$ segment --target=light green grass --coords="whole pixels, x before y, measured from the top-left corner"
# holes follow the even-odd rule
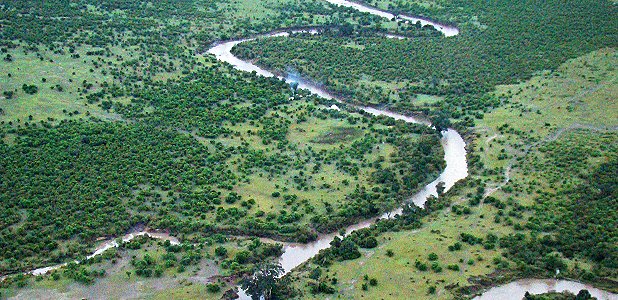
[[[40,51],[43,61],[34,53],[25,54],[21,47],[16,50],[7,50],[14,58],[13,62],[0,61],[0,68],[4,71],[0,76],[0,91],[16,91],[12,99],[7,99],[1,94],[0,99],[0,107],[5,111],[4,115],[0,116],[0,120],[9,121],[15,121],[19,119],[23,122],[28,121],[29,116],[33,116],[33,121],[44,120],[48,118],[63,119],[68,117],[68,112],[80,111],[79,116],[84,117],[87,111],[95,115],[109,115],[95,105],[88,105],[78,91],[81,87],[84,80],[93,84],[92,92],[96,92],[104,81],[112,82],[111,76],[101,74],[101,68],[95,69],[91,62],[93,58],[85,55],[86,51],[91,49],[82,48],[77,51],[81,53],[81,58],[71,58],[69,54],[55,54],[50,51]],[[22,89],[22,84],[35,85],[39,88],[38,94],[30,95],[26,94]],[[50,88],[60,84],[64,91],[60,92],[56,89]],[[44,77],[47,82],[42,82]],[[65,109],[67,113],[63,113]]]
[[[600,127],[618,127],[618,102],[614,100],[618,92],[618,70],[614,67],[618,65],[618,54],[615,49],[610,48],[597,51],[569,61],[559,67],[557,71],[536,76],[528,81],[521,84],[497,87],[495,93],[498,97],[507,97],[511,95],[511,102],[523,105],[528,111],[524,112],[509,105],[486,114],[479,126],[496,127],[505,123],[519,129],[532,130],[535,135],[546,136],[556,128],[565,128],[574,124],[589,125]]]
[[[37,52],[25,52],[23,46],[7,50],[14,60],[10,62],[1,59],[0,66],[3,72],[0,76],[0,93],[7,91],[15,91],[13,98],[9,99],[0,94],[0,107],[5,112],[0,117],[0,121],[15,122],[19,119],[22,123],[43,120],[50,118],[58,120],[69,118],[85,118],[87,114],[106,119],[117,120],[122,118],[112,111],[104,111],[98,103],[88,104],[85,95],[80,92],[83,88],[83,81],[93,84],[87,93],[94,93],[100,90],[104,82],[111,84],[115,82],[113,76],[109,74],[110,66],[119,67],[123,61],[135,59],[135,52],[140,50],[134,47],[125,48],[115,47],[110,47],[111,56],[89,56],[85,53],[102,49],[83,46],[75,48],[75,53],[79,54],[80,58],[72,58],[70,53],[56,53],[42,48]],[[171,72],[160,72],[154,75],[152,80],[166,80],[182,76],[181,68]],[[34,85],[38,86],[38,92],[32,95],[26,94],[22,89],[23,84]],[[204,56],[198,55],[196,60],[207,66],[212,64]],[[120,97],[113,100],[126,104],[131,101],[130,97]],[[62,86],[63,92],[58,91],[56,85]],[[73,116],[69,114],[76,111],[80,113]],[[95,63],[100,66],[95,68]],[[136,72],[142,72],[137,68]]]
[[[433,299],[451,299],[452,295],[444,287],[450,284],[465,285],[467,277],[488,274],[494,270],[492,259],[500,254],[495,250],[486,250],[480,245],[471,246],[463,243],[462,250],[451,252],[446,249],[457,241],[461,232],[471,233],[478,237],[484,237],[490,232],[501,235],[512,231],[508,228],[494,224],[491,215],[496,211],[493,207],[484,206],[478,209],[474,209],[473,214],[464,217],[454,215],[448,209],[436,216],[426,220],[427,225],[418,230],[383,234],[379,239],[380,246],[376,249],[362,251],[363,256],[355,260],[336,263],[328,269],[328,275],[338,277],[339,283],[335,286],[341,299],[425,299],[429,296]],[[429,253],[436,253],[439,257],[438,261],[443,269],[439,274],[431,270],[423,272],[414,267],[417,259],[430,267],[431,263],[427,257]],[[361,289],[364,274],[379,281],[376,287],[370,286],[367,292]],[[428,286],[437,286],[436,295],[427,295]],[[445,267],[450,264],[457,264],[461,271],[452,271]],[[394,256],[389,258],[386,254],[386,250],[393,250]],[[318,295],[315,299],[330,298],[326,295]],[[471,259],[475,261],[473,265],[466,264]],[[305,296],[311,295],[307,290]],[[479,261],[480,256],[484,261]]]
[[[511,176],[518,180],[543,180],[536,174],[523,174],[517,171],[518,165],[514,158],[523,156],[526,152],[532,152],[532,155],[539,155],[537,150],[539,146],[560,138],[574,130],[589,130],[599,132],[615,130],[618,126],[618,102],[613,100],[618,92],[618,72],[614,66],[618,65],[618,54],[612,48],[599,50],[564,63],[553,73],[547,72],[540,74],[521,84],[497,87],[494,93],[497,97],[508,99],[509,103],[485,115],[483,119],[477,122],[478,139],[475,147],[486,167],[500,173],[490,179],[497,183],[503,180],[503,174],[508,166],[512,166]],[[505,124],[519,133],[517,134],[508,130],[499,131],[499,127]],[[503,159],[498,158],[503,153]]]
[[[257,209],[267,212],[277,212],[286,207],[282,197],[273,197],[272,192],[279,191],[282,195],[293,194],[299,196],[299,201],[306,200],[319,212],[325,211],[322,202],[334,204],[343,202],[346,195],[354,190],[356,183],[363,185],[368,184],[369,176],[375,169],[371,167],[362,168],[361,172],[355,177],[338,170],[334,164],[323,164],[318,174],[308,174],[312,177],[307,184],[311,187],[307,190],[298,190],[293,182],[294,171],[287,175],[270,178],[265,174],[257,173],[248,177],[249,183],[242,183],[235,187],[234,191],[242,195],[244,200],[255,199]],[[356,140],[369,132],[361,129],[361,125],[351,125],[347,120],[333,119],[324,120],[313,117],[299,124],[293,122],[287,136],[288,141],[302,150],[311,149],[317,152],[321,150],[332,150],[341,147],[348,147]],[[257,130],[257,128],[242,124],[231,128],[240,132],[243,139],[256,149],[268,150],[272,149],[273,145],[263,145],[260,138],[256,135],[251,136],[246,134],[246,130]],[[334,131],[340,128],[355,128],[359,131],[354,135],[343,139],[331,144],[318,142],[319,137]],[[389,144],[382,144],[364,157],[367,162],[375,161],[378,157],[383,156],[388,163],[390,155],[395,152],[395,148]],[[227,145],[237,145],[241,139],[236,138],[226,140]],[[344,185],[343,180],[348,180],[350,184]],[[312,169],[313,165],[308,165],[308,170]]]

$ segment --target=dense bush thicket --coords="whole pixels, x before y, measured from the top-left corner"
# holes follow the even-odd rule
[[[282,81],[253,76],[229,69],[207,67],[176,80],[150,82],[147,86],[109,86],[101,90],[101,94],[131,95],[135,100],[127,104],[111,101],[109,107],[122,115],[127,122],[63,121],[56,125],[46,122],[1,127],[1,136],[14,136],[13,142],[0,142],[0,199],[2,262],[2,272],[19,270],[31,264],[38,265],[43,261],[60,261],[84,252],[85,245],[98,237],[119,235],[138,224],[169,229],[176,233],[224,233],[268,236],[305,241],[315,237],[315,231],[332,231],[359,218],[374,215],[398,203],[423,183],[432,179],[443,166],[441,146],[434,131],[423,125],[411,125],[386,118],[374,118],[325,109],[319,99],[302,91],[294,92]],[[309,120],[340,120],[362,132],[350,142],[319,150],[288,140],[288,133],[292,124],[301,124]],[[286,209],[266,214],[256,210],[253,199],[246,199],[232,190],[240,184],[248,184],[256,174],[269,178],[289,177],[293,181],[280,191],[274,191],[286,205]],[[293,192],[330,188],[317,185],[314,178],[327,165],[333,165],[356,189],[344,198],[326,202],[326,211],[315,207],[316,199],[301,199]],[[390,158],[367,159],[384,142],[396,150]],[[357,178],[372,169],[366,181]]]
[[[417,93],[444,95],[448,98],[441,108],[454,116],[461,116],[461,108],[466,112],[482,111],[499,103],[494,99],[480,96],[496,85],[514,83],[526,79],[538,71],[555,68],[566,60],[603,47],[618,45],[618,22],[607,16],[618,16],[618,8],[609,1],[495,1],[487,5],[486,1],[462,1],[447,6],[444,16],[465,14],[476,17],[484,25],[462,24],[460,36],[451,37],[418,38],[408,40],[358,36],[345,39],[326,35],[325,36],[303,36],[294,38],[268,38],[240,44],[233,51],[241,57],[256,59],[258,63],[284,72],[290,68],[360,102],[394,103],[404,109],[414,101]],[[378,82],[384,81],[393,84],[405,83],[405,86],[394,91]],[[457,7],[451,12],[448,7]]]
[[[572,189],[562,191],[558,196],[559,202],[554,198],[551,205],[552,210],[548,212],[546,205],[541,205],[535,209],[540,218],[555,220],[550,224],[544,224],[545,231],[551,234],[541,236],[533,229],[534,234],[527,236],[521,233],[507,236],[500,240],[500,246],[506,250],[506,256],[515,261],[523,263],[518,267],[525,273],[534,273],[538,269],[553,272],[557,269],[565,270],[567,267],[560,256],[554,253],[558,251],[566,258],[586,257],[595,263],[594,273],[577,274],[587,280],[591,280],[596,276],[613,276],[618,266],[618,249],[616,242],[618,235],[615,222],[617,205],[616,200],[618,196],[616,190],[617,161],[613,160],[603,164],[593,173],[586,178],[586,182]],[[534,220],[528,227],[533,228],[538,227],[538,220]]]

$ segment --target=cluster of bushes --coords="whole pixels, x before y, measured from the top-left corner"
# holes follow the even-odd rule
[[[484,112],[500,104],[500,99],[485,94],[499,84],[510,84],[530,78],[537,71],[555,68],[565,61],[603,47],[616,45],[618,38],[615,33],[615,24],[605,16],[609,13],[616,13],[616,7],[609,1],[546,1],[541,4],[525,2],[498,1],[489,5],[484,1],[462,1],[447,2],[441,0],[440,9],[431,10],[432,16],[445,20],[458,19],[462,21],[460,35],[448,38],[439,37],[403,40],[357,35],[348,38],[326,35],[319,36],[307,35],[289,38],[268,38],[240,44],[233,49],[234,53],[243,57],[257,60],[259,64],[281,71],[291,67],[304,75],[360,102],[392,104],[403,110],[415,110],[414,103],[418,93],[446,96],[446,100],[431,109],[447,112],[449,116],[462,119],[466,117],[480,118]],[[400,1],[392,1],[392,8],[412,9],[411,13],[424,12],[419,5],[408,7]],[[368,80],[377,82],[384,81],[395,84],[406,83],[403,88],[393,89],[385,88],[380,84],[367,84]],[[469,22],[472,16],[478,17],[480,25]]]

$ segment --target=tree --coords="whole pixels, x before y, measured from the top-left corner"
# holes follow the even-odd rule
[[[588,290],[584,289],[581,289],[577,295],[576,294],[575,300],[585,300],[592,299],[592,297]]]
[[[448,114],[446,112],[442,111],[437,111],[437,112],[430,116],[432,123],[435,128],[436,132],[441,136],[442,132],[443,131],[447,129],[451,125]]]
[[[22,87],[23,91],[26,93],[31,95],[37,93],[38,91],[38,87],[35,85],[31,85],[23,84]]]
[[[353,34],[354,29],[353,25],[350,24],[346,22],[339,27],[340,34],[343,36],[349,36]]]
[[[263,297],[264,300],[275,299],[272,295],[275,295],[279,287],[279,276],[283,274],[284,270],[279,263],[266,262],[255,267],[253,275],[249,278],[242,279],[241,286],[252,299],[260,299]]]
[[[443,194],[445,190],[445,183],[441,181],[436,186],[436,190],[439,197],[443,196]]]
[[[296,94],[297,90],[299,86],[299,83],[295,81],[291,83],[290,84],[291,88],[293,92],[293,94]]]

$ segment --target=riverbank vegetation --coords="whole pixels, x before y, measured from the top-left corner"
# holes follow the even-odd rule
[[[529,79],[534,73],[549,69],[554,69],[567,60],[607,46],[616,46],[618,42],[618,25],[606,15],[616,15],[616,6],[609,1],[546,1],[542,3],[499,1],[489,5],[484,1],[456,1],[447,3],[440,10],[447,20],[463,14],[476,17],[484,26],[480,27],[461,21],[461,34],[451,37],[412,38],[405,40],[381,37],[368,37],[361,34],[344,38],[327,34],[320,36],[306,35],[290,38],[265,38],[238,45],[232,51],[242,57],[254,60],[261,65],[284,72],[291,69],[357,102],[379,104],[388,104],[402,111],[430,109],[445,112],[452,117],[462,119],[481,117],[483,112],[500,105],[501,99],[484,96],[498,84],[510,84]],[[445,101],[428,106],[415,104],[418,93],[445,96]]]
[[[616,54],[616,5],[606,1],[487,2],[483,1],[373,1],[395,12],[418,13],[460,27],[461,35],[445,38],[434,29],[398,20],[388,20],[316,0],[205,0],[144,2],[83,0],[34,2],[0,1],[0,93],[0,276],[64,262],[70,264],[45,276],[14,275],[0,282],[0,297],[17,295],[97,298],[102,290],[115,298],[147,297],[162,298],[232,297],[232,287],[281,255],[283,241],[305,242],[394,208],[445,168],[439,137],[433,128],[368,115],[318,97],[276,79],[239,72],[204,52],[214,42],[288,28],[320,27],[318,35],[294,34],[290,37],[260,39],[238,45],[233,52],[283,73],[298,73],[353,101],[428,115],[439,130],[452,122],[467,138],[470,177],[422,209],[407,205],[402,216],[334,240],[329,247],[278,283],[270,282],[285,297],[324,298],[336,293],[349,298],[406,297],[447,299],[470,296],[491,284],[522,276],[565,276],[617,291],[616,172],[617,159]],[[142,237],[76,265],[101,242],[144,227],[160,229],[181,239],[180,246]],[[402,35],[408,39],[385,38],[386,33]],[[126,292],[147,286],[135,295]]]
[[[0,145],[3,166],[12,166],[3,170],[2,195],[3,221],[2,240],[4,273],[65,260],[85,252],[87,245],[99,236],[119,236],[138,223],[170,230],[175,234],[194,235],[221,233],[279,237],[285,240],[307,241],[315,238],[315,233],[332,231],[359,218],[374,215],[393,207],[425,182],[430,181],[444,165],[437,135],[428,127],[327,109],[316,97],[290,89],[288,85],[275,79],[265,79],[224,69],[204,68],[200,73],[125,91],[134,97],[130,104],[114,103],[111,109],[122,116],[125,122],[63,121],[56,126],[46,122],[5,125],[2,130],[3,140],[11,140]],[[319,137],[346,127],[357,134],[334,144],[325,143]],[[255,181],[262,189],[259,194],[252,193]],[[40,259],[41,250],[47,253],[45,261]]]
[[[319,232],[326,232],[397,206],[398,202],[438,174],[443,165],[438,137],[430,129],[385,119],[327,109],[328,103],[275,79],[266,79],[235,71],[202,52],[216,40],[242,37],[282,28],[315,26],[338,27],[343,23],[369,28],[377,24],[394,22],[319,1],[214,1],[166,1],[153,4],[116,1],[81,1],[73,3],[50,1],[43,3],[1,2],[0,9],[3,30],[0,34],[1,66],[5,71],[0,82],[0,147],[1,157],[0,207],[2,217],[0,271],[3,275],[79,258],[91,252],[97,238],[121,236],[136,225],[164,229],[194,242],[217,233],[233,235],[267,236],[303,242],[314,239]]]
[[[4,72],[0,81],[0,119],[9,122],[37,120],[76,118],[87,113],[110,119],[119,117],[107,112],[110,102],[97,103],[92,100],[104,98],[100,91],[104,85],[121,87],[146,84],[151,81],[178,77],[193,72],[198,65],[207,63],[201,54],[215,41],[248,36],[281,28],[315,26],[333,26],[343,21],[368,27],[381,19],[319,1],[267,1],[239,0],[235,2],[215,0],[165,1],[154,4],[122,1],[80,1],[73,3],[62,1],[48,1],[44,3],[32,3],[9,1],[0,1],[0,17],[3,29],[0,35],[0,65]],[[114,92],[113,101],[128,102],[130,97],[120,99]]]
[[[614,49],[603,49],[567,62],[554,71],[539,75],[522,84],[497,87],[494,93],[508,97],[508,104],[487,114],[469,133],[469,177],[437,202],[445,209],[429,211],[413,229],[402,227],[410,217],[403,218],[394,225],[377,225],[363,234],[375,237],[377,243],[370,249],[360,249],[359,255],[351,260],[332,260],[328,266],[315,259],[290,274],[300,298],[326,298],[332,293],[351,298],[387,296],[394,298],[410,295],[419,298],[449,299],[473,295],[490,285],[522,277],[565,277],[593,283],[616,292],[616,250],[614,241],[618,238],[612,223],[616,210],[616,147],[617,143],[615,105],[610,98],[616,93],[618,76],[612,68],[618,58]],[[367,286],[365,277],[375,278],[378,283],[376,287]],[[325,283],[329,288],[315,289]]]

